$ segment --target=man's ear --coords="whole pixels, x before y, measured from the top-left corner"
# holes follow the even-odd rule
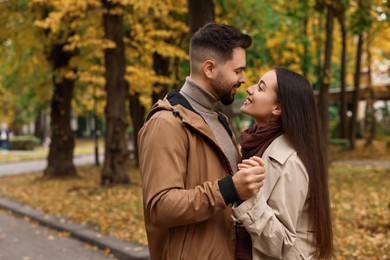
[[[203,66],[203,70],[205,74],[206,77],[209,78],[213,78],[214,76],[215,69],[215,65],[214,61],[210,60],[206,60],[205,62],[204,60]]]
[[[281,104],[276,104],[272,112],[272,114],[276,116],[280,116],[282,115],[282,111]]]

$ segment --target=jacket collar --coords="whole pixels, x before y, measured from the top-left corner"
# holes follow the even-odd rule
[[[199,116],[201,117],[201,116],[190,104],[185,97],[176,90],[172,90],[174,91],[169,92],[166,98],[172,106],[175,106],[180,105],[189,110],[195,113]],[[220,122],[221,122],[225,129],[229,134],[232,138],[233,135],[226,117],[222,114],[218,112],[218,118]],[[194,119],[190,116],[185,118],[186,121],[192,125],[199,127],[202,127],[199,124],[198,120],[191,120]],[[201,124],[203,125],[204,123],[204,119]],[[183,113],[184,111],[180,112]]]
[[[229,161],[219,146],[210,127],[206,124],[203,118],[194,110],[186,99],[177,91],[171,91],[163,100],[159,100],[152,108],[146,119],[147,122],[156,112],[163,110],[171,111],[173,116],[179,118],[184,125],[191,128],[195,129],[213,143],[224,159],[226,163],[228,169],[231,174],[233,173]],[[237,145],[236,140],[230,129],[230,128],[225,116],[219,114],[219,118],[227,131],[229,132],[234,144]]]
[[[205,89],[201,87],[194,81],[189,77],[187,77],[185,82],[181,89],[180,90],[180,94],[182,94],[188,101],[193,107],[195,109],[199,112],[202,113],[213,113],[213,106],[218,100],[219,99]]]
[[[289,157],[295,152],[295,150],[292,146],[288,140],[285,135],[280,135],[282,136],[277,137],[267,149],[268,151],[265,152],[266,155],[268,152],[268,157],[269,157],[275,160],[282,165],[286,162]]]

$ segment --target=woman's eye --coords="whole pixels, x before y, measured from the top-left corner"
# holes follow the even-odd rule
[[[266,84],[265,86],[264,82],[260,82],[258,85],[259,92],[260,91],[265,91],[266,89]]]

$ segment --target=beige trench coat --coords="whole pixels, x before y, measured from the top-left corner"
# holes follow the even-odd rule
[[[312,241],[313,235],[310,229],[308,218],[308,175],[304,166],[293,147],[289,143],[284,134],[273,141],[264,153],[263,158],[265,162],[266,172],[266,177],[263,186],[257,196],[246,201],[237,207],[233,207],[233,214],[237,224],[243,224],[251,236],[253,248],[252,252],[254,260],[261,259],[286,259],[290,260],[299,259],[312,259],[314,251]]]

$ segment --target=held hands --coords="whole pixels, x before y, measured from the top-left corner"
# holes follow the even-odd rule
[[[263,181],[265,177],[265,169],[263,160],[260,157],[254,156],[249,159],[243,160],[238,166],[239,171],[232,177],[234,185],[241,200],[246,200],[257,194],[263,185]]]

